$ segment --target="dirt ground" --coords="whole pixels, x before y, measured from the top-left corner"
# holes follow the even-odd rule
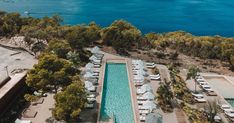
[[[174,62],[179,63],[180,65],[179,69],[187,69],[191,66],[198,66],[202,72],[210,72],[224,75],[233,76],[234,76],[234,71],[231,71],[228,66],[229,66],[229,64],[228,62],[224,62],[220,60],[206,59],[202,59],[197,57],[189,56],[179,53],[177,60],[172,60],[168,58],[168,54],[169,55],[171,54],[169,53],[176,52],[170,49],[167,49],[163,52],[166,54],[166,58],[157,58],[157,55],[154,53],[159,51],[155,50],[146,51],[140,50],[136,50],[129,52],[130,56],[129,57],[137,59],[143,59],[146,61],[154,62],[160,64],[168,65]],[[102,49],[104,51],[109,53],[116,54],[116,52],[113,48],[104,46]]]

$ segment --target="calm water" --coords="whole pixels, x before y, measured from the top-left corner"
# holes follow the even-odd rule
[[[124,64],[107,63],[106,66],[104,83],[102,99],[101,110],[101,119],[105,119],[112,116],[114,114],[116,122],[117,123],[134,123],[134,119],[132,107],[130,92],[129,85],[128,77],[126,67],[126,65]]]
[[[153,31],[156,32],[165,32],[179,30],[184,30],[192,33],[196,35],[214,35],[218,34],[223,36],[227,36],[234,37],[234,4],[233,0],[0,0],[0,9],[12,12],[13,11],[19,12],[23,14],[26,10],[33,14],[30,16],[37,17],[49,16],[56,13],[60,14],[64,19],[64,24],[73,24],[88,23],[91,21],[95,21],[102,26],[107,26],[113,21],[117,19],[124,19],[130,22],[139,28],[145,33]]]

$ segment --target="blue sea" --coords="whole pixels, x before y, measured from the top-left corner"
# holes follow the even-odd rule
[[[128,21],[134,25],[138,28],[144,33],[152,32],[167,32],[171,31],[182,30],[187,31],[195,35],[219,35],[223,36],[234,37],[234,0],[0,0],[0,9],[10,12],[19,12],[24,15],[24,11],[28,11],[32,14],[29,15],[35,17],[52,16],[50,15],[58,14],[62,16],[64,20],[63,24],[72,24],[70,25],[86,23],[93,21],[104,27],[110,25],[114,20],[119,19],[124,19]]]

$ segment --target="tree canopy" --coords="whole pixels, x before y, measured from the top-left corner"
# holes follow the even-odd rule
[[[72,63],[64,59],[59,58],[55,55],[51,54],[43,54],[39,59],[39,60],[38,64],[34,65],[34,68],[28,72],[28,75],[26,79],[26,82],[28,86],[33,88],[36,90],[42,90],[43,92],[47,92],[52,90],[53,88],[56,92],[59,87],[63,87],[68,85],[72,82],[71,77],[76,74],[77,70],[73,67],[72,68]]]
[[[77,120],[82,108],[84,108],[85,102],[87,101],[86,99],[84,86],[82,82],[78,80],[77,80],[71,84],[72,85],[67,86],[65,90],[55,95],[55,97],[54,97],[56,102],[55,104],[55,108],[53,111],[53,116],[58,120],[72,121]]]

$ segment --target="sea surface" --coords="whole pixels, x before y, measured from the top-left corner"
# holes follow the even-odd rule
[[[182,30],[187,31],[195,35],[219,35],[223,36],[234,37],[234,0],[0,0],[0,9],[10,12],[19,12],[23,15],[25,11],[31,12],[30,16],[37,17],[50,16],[56,14],[61,15],[64,19],[63,24],[70,24],[72,25],[77,24],[88,23],[94,21],[102,26],[107,26],[111,24],[114,20],[119,19],[124,19],[128,21],[140,29],[143,33],[154,32],[167,32],[171,31]]]

